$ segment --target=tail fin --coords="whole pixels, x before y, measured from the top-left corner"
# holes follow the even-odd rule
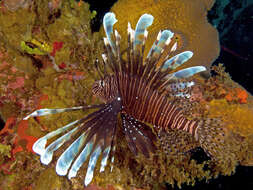
[[[192,135],[185,131],[174,129],[169,129],[166,131],[162,129],[161,129],[158,134],[158,136],[160,143],[161,147],[164,151],[165,153],[169,155],[180,154],[184,154],[195,148],[199,146],[199,144],[192,136]]]
[[[199,123],[199,124],[195,133],[195,137],[199,142],[201,146],[209,156],[216,160],[221,160],[225,158],[228,154],[229,150],[228,146],[225,142],[226,134],[221,122],[219,119],[213,118],[212,119],[208,118],[209,119],[202,119]]]

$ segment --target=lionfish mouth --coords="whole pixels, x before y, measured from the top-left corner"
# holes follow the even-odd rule
[[[62,147],[66,143],[71,143],[58,159],[56,165],[56,174],[63,176],[68,175],[69,179],[76,176],[78,171],[84,163],[88,163],[84,184],[86,187],[92,180],[94,171],[98,158],[101,157],[100,168],[100,172],[104,171],[110,159],[111,170],[113,168],[114,156],[116,145],[116,129],[119,122],[118,115],[121,114],[121,125],[130,149],[134,154],[141,153],[148,157],[150,153],[155,152],[155,147],[154,142],[156,138],[149,126],[148,126],[124,111],[122,113],[123,105],[125,101],[124,96],[127,92],[120,89],[120,85],[123,79],[121,73],[132,75],[139,75],[142,80],[145,76],[149,81],[145,84],[150,85],[156,85],[157,89],[164,90],[170,79],[178,79],[190,77],[197,73],[207,70],[202,66],[191,67],[168,74],[163,73],[171,71],[181,65],[192,57],[193,53],[190,51],[183,52],[169,59],[168,56],[161,66],[155,70],[156,59],[158,60],[164,49],[170,42],[173,34],[170,30],[165,30],[159,33],[157,38],[146,58],[146,63],[144,62],[139,65],[132,60],[136,54],[142,57],[144,50],[144,46],[147,36],[147,28],[153,23],[153,16],[149,14],[145,14],[140,17],[135,30],[132,30],[129,23],[128,30],[129,53],[127,62],[121,60],[119,46],[120,37],[117,31],[113,35],[113,26],[117,21],[114,14],[110,12],[105,14],[103,21],[104,29],[107,37],[104,40],[106,48],[106,53],[102,55],[105,63],[110,68],[114,75],[114,85],[116,85],[117,90],[106,103],[97,105],[83,106],[67,108],[53,109],[40,109],[35,111],[23,119],[26,120],[32,117],[42,116],[78,110],[86,110],[90,109],[95,110],[80,120],[74,121],[56,130],[51,132],[37,140],[33,146],[34,152],[40,155],[41,163],[47,165],[52,161],[54,152]],[[187,88],[195,84],[191,82],[181,84],[180,88]],[[47,145],[48,140],[60,135],[51,144]],[[171,48],[170,52],[176,51],[176,42]],[[174,93],[175,96],[187,96],[187,94],[178,93]]]

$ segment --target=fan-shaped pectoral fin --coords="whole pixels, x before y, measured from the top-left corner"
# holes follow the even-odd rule
[[[156,148],[154,142],[156,138],[155,134],[152,131],[150,127],[134,118],[126,114],[121,114],[123,130],[126,137],[127,142],[130,149],[135,155],[139,152],[140,152],[147,157],[149,157],[149,154],[155,151]]]

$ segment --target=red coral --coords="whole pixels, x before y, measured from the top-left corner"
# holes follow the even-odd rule
[[[9,117],[6,121],[4,128],[0,131],[0,135],[4,134],[5,133],[12,133],[13,131],[13,127],[16,123],[16,118],[14,117]]]
[[[66,67],[66,65],[63,61],[59,66],[60,69],[65,69]]]
[[[63,46],[63,42],[54,42],[53,45],[53,49],[51,53],[49,54],[54,57],[56,52],[60,50]]]
[[[13,142],[5,142],[7,143],[11,143],[12,149],[12,155],[14,155],[18,152],[23,151],[23,149],[21,145],[18,143],[22,140],[24,140],[26,143],[26,151],[33,152],[32,147],[32,146],[37,139],[37,138],[26,134],[26,131],[28,127],[28,122],[27,120],[23,120],[18,124],[17,129],[17,135],[14,136]],[[2,136],[3,137],[14,133],[13,127],[14,127],[17,122],[17,118],[13,117],[9,117],[11,118],[8,118],[3,129],[2,131],[1,129],[0,136]],[[4,142],[0,141],[2,142],[0,143],[6,143]],[[0,138],[3,139],[5,138]]]
[[[21,140],[25,140],[26,142],[26,150],[30,152],[33,152],[32,148],[33,144],[37,141],[38,138],[31,136],[26,134],[26,131],[28,127],[28,121],[26,120],[21,120],[23,121],[19,122],[17,131],[18,135],[18,136],[15,141],[15,145],[16,145],[14,149],[13,148],[12,152],[14,156],[17,152],[23,151],[23,149],[19,144],[18,142]]]

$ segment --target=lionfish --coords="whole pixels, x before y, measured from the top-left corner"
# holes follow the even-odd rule
[[[122,130],[128,144],[129,148],[134,155],[140,153],[147,157],[156,150],[155,142],[157,138],[156,132],[163,130],[169,133],[169,129],[174,129],[187,132],[195,138],[206,152],[213,155],[219,146],[211,141],[220,134],[214,129],[209,130],[209,123],[201,121],[187,119],[183,113],[183,108],[179,107],[167,97],[170,96],[189,98],[190,94],[183,90],[195,85],[193,81],[186,80],[195,74],[207,70],[202,66],[196,66],[174,71],[178,67],[191,58],[194,54],[190,51],[185,51],[172,57],[170,55],[177,49],[177,43],[171,44],[174,33],[169,30],[164,30],[159,32],[156,40],[145,58],[144,57],[145,43],[148,34],[147,29],[153,22],[153,16],[149,14],[143,14],[138,21],[135,30],[132,29],[130,23],[128,23],[128,46],[126,50],[127,55],[123,56],[120,50],[120,36],[117,31],[113,31],[113,26],[117,21],[114,13],[109,12],[104,15],[103,24],[106,35],[104,39],[105,51],[102,55],[103,63],[103,67],[98,67],[98,61],[95,67],[100,74],[100,79],[94,83],[92,90],[93,94],[100,98],[104,103],[96,105],[81,106],[77,107],[56,109],[38,109],[23,119],[25,120],[31,117],[41,116],[77,110],[84,110],[93,109],[95,110],[83,118],[72,122],[38,139],[33,146],[33,151],[40,155],[40,159],[43,164],[48,165],[52,160],[54,152],[66,143],[71,143],[57,160],[56,167],[57,174],[62,176],[67,175],[69,179],[76,176],[78,171],[83,164],[89,159],[84,183],[86,187],[92,180],[95,166],[98,159],[101,155],[100,172],[104,171],[110,157],[112,167],[116,145],[117,129]],[[61,136],[55,139],[51,144],[47,145],[47,140],[57,136]],[[170,44],[170,49],[163,59],[164,51]],[[148,125],[154,125],[154,130]]]

